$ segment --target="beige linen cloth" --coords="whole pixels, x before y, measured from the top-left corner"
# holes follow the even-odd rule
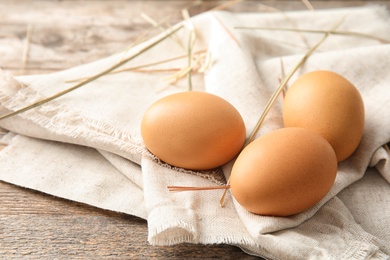
[[[170,245],[183,242],[208,244],[225,243],[238,246],[248,253],[272,259],[387,259],[390,253],[390,177],[389,154],[383,147],[390,139],[390,45],[375,39],[353,36],[331,35],[294,75],[292,80],[306,72],[319,69],[336,71],[353,82],[362,94],[366,109],[366,127],[362,142],[354,155],[340,164],[336,182],[327,196],[311,209],[290,217],[268,217],[251,214],[241,207],[228,192],[224,207],[218,206],[223,190],[169,193],[167,186],[174,185],[202,187],[222,184],[229,175],[233,161],[211,172],[193,172],[172,167],[159,161],[148,152],[143,145],[139,128],[143,112],[155,100],[169,94],[187,90],[187,81],[183,79],[170,86],[162,78],[168,74],[129,71],[107,75],[53,101],[16,116],[0,121],[0,126],[6,130],[1,140],[6,146],[0,153],[0,180],[106,209],[136,215],[148,221],[148,241],[153,245]],[[283,27],[328,30],[339,24],[337,30],[358,32],[390,39],[390,19],[385,7],[368,7],[314,11],[233,14],[226,12],[210,12],[191,18],[179,32],[125,65],[131,67],[186,54],[185,48],[192,26],[196,31],[195,50],[208,49],[212,57],[211,66],[205,74],[193,74],[193,89],[216,94],[231,102],[243,116],[249,135],[269,99],[285,73],[291,70],[311,46],[317,43],[323,35],[319,33],[305,33],[233,28],[239,26]],[[19,77],[15,78],[4,71],[0,73],[0,97],[2,114],[17,109],[74,85],[71,81],[91,76],[131,55],[148,42],[139,46],[95,62],[53,74]],[[271,110],[257,136],[282,127],[280,97]],[[159,68],[185,67],[189,61],[183,59],[155,66]]]

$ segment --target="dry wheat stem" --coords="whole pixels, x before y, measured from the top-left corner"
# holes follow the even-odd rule
[[[209,10],[210,11],[217,11],[224,10],[241,2],[246,1],[244,0],[231,0],[227,2],[217,6]],[[280,12],[281,10],[265,4],[257,3],[258,8],[261,7],[259,11],[259,8],[258,11],[275,12]],[[237,42],[238,42],[230,31],[225,28],[229,35]],[[222,26],[224,26],[222,22]]]
[[[166,72],[176,72],[181,70],[182,69],[177,67],[175,68],[174,66],[173,68],[159,69],[135,69],[131,70],[134,72],[147,73]]]
[[[211,65],[212,62],[210,57],[210,53],[206,53],[206,55],[200,55],[199,57],[195,56],[192,56],[193,60],[190,65],[190,67],[186,66],[180,69],[175,73],[174,74],[167,77],[163,78],[163,80],[168,81],[169,84],[173,84],[183,77],[189,73],[197,72],[200,73],[205,73]],[[190,86],[189,90],[190,92],[192,88]]]
[[[282,92],[285,87],[287,83],[294,74],[304,63],[309,56],[325,41],[330,34],[329,32],[322,37],[320,41],[309,50],[296,65],[282,81],[277,89],[273,94],[267,104],[263,112],[254,129],[248,139],[246,143],[246,145],[250,143],[254,138],[269,111],[275,102],[280,93]]]
[[[192,46],[191,44],[192,40],[192,36],[193,36],[192,32],[190,32],[188,44],[188,67],[190,68],[187,73],[188,85],[188,90],[191,91],[192,91],[193,88],[192,83],[192,74],[191,76],[192,68],[192,55],[193,57],[192,50]]]
[[[227,27],[220,19],[218,16],[214,15],[214,16],[219,23],[226,32],[233,40],[240,48],[240,44],[238,40],[234,35]]]
[[[31,24],[30,23],[27,27],[27,29],[25,43],[23,51],[22,58],[21,74],[24,74],[28,62],[30,49],[31,40],[33,32],[33,28]]]
[[[174,74],[167,77],[163,78],[163,80],[168,81],[169,84],[173,84],[183,77],[189,73],[197,72],[200,73],[205,73],[211,65],[212,61],[210,56],[211,56],[209,52],[208,52],[204,55],[194,56],[194,53],[192,53],[193,57],[190,66],[186,66],[180,69],[175,73]]]
[[[377,40],[383,43],[390,43],[390,40],[386,39],[373,35],[357,32],[347,31],[343,31],[329,30],[331,31],[324,30],[304,29],[287,28],[281,27],[252,27],[236,26],[235,29],[244,29],[263,30],[284,31],[298,32],[309,33],[314,33],[331,34],[348,36],[352,36],[366,38]]]
[[[180,23],[175,26],[165,31],[165,33],[158,37],[141,49],[134,54],[127,58],[122,60],[114,65],[91,77],[79,83],[74,86],[69,88],[54,95],[39,101],[15,111],[8,113],[4,115],[0,116],[0,120],[8,118],[24,112],[53,100],[64,95],[85,85],[109,73],[117,68],[121,66],[155,46],[164,40],[172,35],[183,27],[183,23]]]
[[[110,74],[123,73],[121,72],[130,71],[140,71],[141,69],[161,64],[170,62],[171,61],[179,60],[180,59],[186,58],[189,56],[186,54],[167,59],[156,61],[157,62],[148,63],[132,67],[124,68],[115,70],[110,72]],[[83,78],[82,78],[67,80],[66,83],[81,81],[86,79],[90,77],[85,77]],[[199,54],[207,52],[206,48],[201,50],[195,51],[194,50],[193,54]],[[177,68],[170,68],[165,70],[181,70]],[[155,69],[156,71],[163,70],[165,69]],[[151,72],[153,71],[155,70],[151,70]]]
[[[234,5],[243,1],[245,0],[232,0],[217,6],[209,10],[212,11],[223,10],[228,8]]]
[[[188,89],[190,91],[192,91],[193,86],[192,85],[192,74],[191,76],[192,69],[193,49],[194,46],[197,38],[196,35],[195,28],[193,24],[190,19],[190,16],[187,9],[183,9],[182,11],[182,15],[187,24],[189,28],[189,35],[187,47],[188,64],[188,68],[191,68],[187,71]]]
[[[130,45],[126,46],[126,48],[122,50],[120,50],[116,53],[113,54],[116,54],[122,53],[124,54],[132,48],[147,40],[148,36],[152,30],[156,28],[156,26],[152,25],[151,27],[144,30]],[[83,80],[81,79],[77,80],[71,80],[68,82]],[[159,23],[158,26],[162,26],[162,22]],[[165,22],[166,19],[169,19],[167,18],[163,20]]]
[[[167,30],[167,28],[164,28],[163,24],[162,22],[158,22],[151,17],[146,14],[147,13],[142,13],[141,16],[143,18],[149,23],[156,28],[158,28],[163,32]],[[172,35],[171,37],[173,41],[177,43],[180,47],[180,48],[184,50],[185,48],[180,40]],[[173,26],[168,26],[168,28],[171,28]],[[166,23],[168,23],[167,21]]]
[[[122,50],[120,50],[116,53],[125,53],[131,49],[132,48],[145,41],[148,37],[148,36],[153,29],[155,29],[155,27],[153,26],[149,28],[144,30],[130,45],[126,46],[126,48]]]
[[[209,10],[210,11],[224,10],[228,8],[241,2],[246,1],[244,0],[232,0],[217,6]],[[279,12],[281,10],[276,8],[265,4],[257,3],[257,11],[275,12]]]
[[[188,56],[188,54],[184,54],[186,55],[182,55],[171,58],[158,61],[141,65],[134,67],[125,68],[118,70],[113,71],[112,73],[118,73],[126,71],[131,71],[144,68],[169,62],[185,58],[189,57]],[[194,54],[198,54],[202,53],[207,52],[206,48],[201,50],[191,52]]]
[[[219,202],[220,207],[223,207],[225,202],[225,200],[227,193],[228,190],[227,189],[225,190],[224,191]],[[230,177],[227,181],[227,184],[225,185],[230,186]]]
[[[170,192],[174,192],[191,191],[208,190],[216,190],[225,189],[225,190],[230,188],[230,186],[228,185],[225,185],[221,186],[214,186],[200,187],[182,186],[167,186],[167,187]]]
[[[282,78],[281,76],[280,82],[281,84],[281,80],[286,77],[284,63],[282,58],[280,58],[281,74]],[[287,88],[288,88],[287,84],[286,84],[283,89],[282,92],[282,94],[283,98],[284,98],[287,92]]]
[[[164,78],[162,80],[166,81],[170,84],[172,84],[176,82],[181,78],[188,74],[192,69],[192,67],[185,66],[175,73],[174,74]]]
[[[156,21],[151,17],[144,13],[142,13],[142,17],[153,26],[156,28],[158,28],[163,32],[167,30],[168,29],[163,26],[165,25],[169,27],[167,28],[171,28],[173,26],[169,25],[169,22],[167,21],[163,23],[160,23]],[[181,40],[173,35],[171,35],[171,39],[183,50],[185,50],[185,48]]]
[[[309,0],[301,0],[305,6],[308,10],[314,11],[314,7],[312,5]]]
[[[285,76],[279,86],[273,94],[267,104],[263,112],[246,142],[244,145],[244,147],[250,143],[254,138],[269,111],[275,102],[277,98],[283,90],[289,80],[294,74],[304,63],[311,54],[329,37],[330,33],[326,33],[304,56],[301,59],[293,68],[288,74],[289,75]],[[220,206],[222,207],[224,204],[225,199],[227,192],[227,190],[225,190],[220,200]],[[226,185],[230,185],[230,179],[229,178]],[[341,21],[336,25],[337,27],[341,22]]]
[[[265,5],[261,5],[264,9],[264,7],[267,8],[263,11],[279,12],[283,15],[288,22],[293,26],[291,27],[296,27],[296,25],[295,21],[288,16],[285,12],[279,9]],[[307,46],[304,48],[310,48],[310,45],[308,41],[305,36],[299,33],[299,35],[302,39],[303,43]],[[310,2],[309,5],[311,5]],[[290,42],[289,44],[291,44]]]

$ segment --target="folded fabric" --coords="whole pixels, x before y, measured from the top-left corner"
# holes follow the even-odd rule
[[[0,141],[7,145],[0,153],[0,180],[42,191],[57,196],[145,218],[148,222],[148,241],[154,245],[170,245],[178,243],[225,243],[239,246],[248,253],[272,259],[332,258],[345,259],[387,258],[390,253],[390,225],[388,203],[390,199],[390,177],[389,154],[383,147],[390,139],[390,117],[388,109],[390,98],[390,75],[388,65],[390,46],[375,38],[340,34],[331,35],[294,75],[292,81],[305,72],[321,69],[337,72],[353,82],[362,94],[366,110],[366,127],[360,146],[350,158],[340,164],[335,184],[325,198],[309,210],[290,217],[274,217],[254,215],[240,206],[228,192],[224,207],[218,205],[223,191],[198,191],[170,193],[166,186],[173,185],[201,187],[224,183],[229,176],[233,160],[219,169],[199,172],[173,167],[160,161],[144,148],[139,128],[143,113],[152,102],[171,93],[187,90],[187,81],[179,79],[174,85],[168,85],[157,72],[124,71],[106,75],[66,95],[23,113],[0,121],[0,126],[8,131]],[[319,41],[323,34],[281,30],[239,29],[234,27],[300,28],[327,31],[339,23],[338,31],[354,32],[386,38],[390,33],[390,18],[385,7],[372,7],[277,13],[252,13],[236,14],[225,12],[210,12],[191,18],[183,29],[133,60],[126,66],[133,67],[186,54],[181,46],[186,46],[193,26],[196,34],[195,51],[211,53],[212,61],[206,74],[193,73],[193,89],[213,93],[229,101],[242,115],[249,135],[284,73],[294,67],[308,49]],[[5,72],[0,72],[0,100],[2,114],[13,111],[72,86],[76,81],[96,74],[132,55],[155,39],[151,39],[134,48],[98,61],[56,73],[15,78]],[[270,111],[257,136],[282,127],[280,99]],[[157,69],[188,66],[188,59],[177,60],[153,66]]]

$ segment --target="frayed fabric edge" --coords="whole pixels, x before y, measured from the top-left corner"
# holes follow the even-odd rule
[[[367,242],[365,243],[367,244],[363,244],[355,240],[355,244],[350,247],[348,251],[341,255],[341,259],[389,259],[389,256],[383,252],[375,245],[371,243]]]
[[[141,157],[146,155],[150,157],[163,167],[208,179],[220,185],[224,185],[226,181],[223,174],[222,169],[218,168],[206,171],[194,171],[172,166],[160,160],[148,151],[144,145],[141,137],[134,135],[128,131],[123,131],[113,123],[109,123],[104,121],[95,119],[78,111],[71,110],[68,107],[53,100],[48,103],[32,109],[18,115],[22,119],[31,121],[35,124],[53,133],[55,136],[53,141],[64,141],[64,136],[67,142],[74,144],[84,145],[114,153],[138,164],[141,164]],[[25,86],[19,82],[9,73],[0,70],[0,84],[7,86],[7,88],[0,88],[0,104],[8,110],[14,111],[34,102],[45,98],[34,90]],[[40,136],[33,136],[39,139]],[[46,139],[44,136],[40,138]]]
[[[148,242],[153,246],[171,246],[179,244],[187,243],[192,244],[215,245],[227,245],[234,246],[241,249],[244,252],[249,255],[266,258],[271,258],[275,257],[267,252],[269,251],[265,249],[260,245],[256,243],[251,239],[233,237],[233,236],[222,235],[214,236],[205,236],[200,238],[199,240],[195,241],[193,235],[189,234],[180,236],[176,236],[170,239],[164,238],[160,238],[158,234],[149,237]]]
[[[167,225],[162,225],[149,230],[149,236],[148,240],[151,245],[160,246],[166,246],[183,243],[197,243],[196,231],[193,225],[188,224],[184,221],[178,221],[172,222]],[[182,233],[182,235],[171,236],[165,233],[170,233],[170,231],[176,233]]]
[[[151,245],[158,246],[170,246],[182,243],[189,243],[216,244],[226,244],[240,246],[246,245],[252,247],[259,247],[259,245],[254,242],[254,240],[241,237],[240,238],[226,235],[208,236],[197,238],[195,232],[194,228],[190,225],[180,222],[176,222],[174,223],[170,223],[169,227],[162,226],[154,230],[149,234],[149,238],[148,240]],[[179,228],[186,232],[186,234],[181,235],[168,238],[162,234],[165,232],[169,232],[172,228]],[[164,236],[163,238],[160,236]]]
[[[86,115],[79,111],[74,111],[54,100],[48,103],[32,109],[18,115],[17,116],[25,120],[28,120],[54,134],[58,139],[53,141],[62,141],[60,137],[67,136],[69,143],[85,145],[93,147],[95,142],[97,145],[93,148],[98,148],[104,150],[109,146],[113,147],[109,152],[115,152],[114,147],[120,149],[116,153],[138,163],[142,154],[145,152],[141,139],[134,136],[129,132],[121,130],[112,123],[108,123],[104,121],[95,119]],[[9,73],[0,71],[0,82],[3,86],[0,91],[0,102],[3,107],[10,111],[14,111],[44,98],[36,91],[23,85],[19,82]],[[81,142],[74,139],[82,140]]]
[[[147,156],[150,158],[155,162],[162,167],[178,172],[189,174],[193,175],[198,176],[211,181],[219,185],[224,185],[226,184],[226,180],[223,173],[222,169],[219,167],[214,169],[208,170],[198,171],[190,170],[173,166],[162,161],[157,157],[148,151],[147,153],[142,154]]]

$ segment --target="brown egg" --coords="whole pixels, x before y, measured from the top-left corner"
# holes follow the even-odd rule
[[[143,117],[141,125],[141,134],[147,148],[162,161],[177,167],[196,170],[204,170],[214,168],[223,165],[235,157],[241,149],[245,141],[246,133],[244,122],[239,112],[230,103],[218,96],[204,92],[191,91],[178,93],[167,96],[157,101],[148,108]]]
[[[355,151],[359,144],[363,135],[365,120],[364,104],[361,96],[359,92],[352,83],[340,75],[329,71],[313,71],[302,76],[297,79],[288,90],[283,103],[283,118],[285,127],[300,127],[309,129],[318,132],[331,144],[335,151],[339,162],[345,160]]]
[[[337,172],[337,159],[334,151],[328,142],[320,135],[307,129],[292,127],[279,129],[260,137],[246,146],[237,158],[233,166],[230,178],[231,191],[236,200],[246,209],[254,214],[277,216],[286,216],[299,213],[311,207],[321,200],[330,190],[334,182]]]

